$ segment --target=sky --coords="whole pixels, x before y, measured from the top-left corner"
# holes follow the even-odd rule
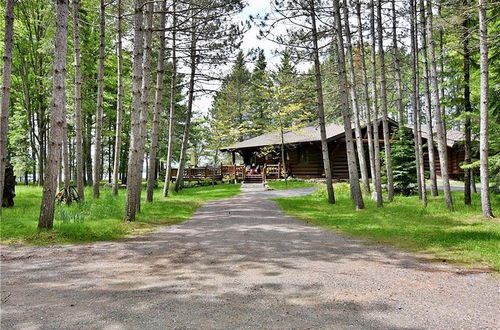
[[[258,40],[258,27],[253,26],[243,35],[241,49],[245,53],[249,52],[249,51],[258,47],[264,50],[268,64],[268,65],[272,70],[279,61],[279,56],[273,54],[273,50],[277,48],[277,46],[274,42],[267,40]],[[235,19],[236,22],[246,20],[251,16],[262,15],[262,16],[271,11],[270,0],[247,0],[247,5],[244,9]],[[199,96],[194,103],[194,109],[199,116],[207,113],[211,106],[213,95],[208,95],[204,96]],[[231,70],[232,64],[220,68],[223,75],[227,74]],[[248,67],[251,71],[253,67],[252,63],[248,63]],[[211,85],[211,89],[215,86]]]

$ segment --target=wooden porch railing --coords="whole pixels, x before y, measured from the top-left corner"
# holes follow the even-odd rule
[[[246,176],[246,165],[222,165],[215,167],[199,167],[185,168],[183,172],[183,177],[184,181],[200,181],[205,180],[222,181],[226,179],[238,181],[244,181]],[[282,166],[280,162],[279,164],[264,164],[261,174],[264,182],[268,179],[282,179]],[[177,178],[178,169],[172,167],[171,174],[172,181]]]
[[[266,164],[264,167],[263,174],[265,179],[281,179],[282,177],[282,167],[281,163],[277,163],[279,164]]]

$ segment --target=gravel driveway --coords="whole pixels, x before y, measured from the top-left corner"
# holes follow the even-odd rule
[[[16,249],[2,246],[1,281],[1,329],[235,329],[239,328],[314,329],[360,328],[381,329],[438,328],[445,329],[500,328],[499,281],[490,274],[461,269],[441,264],[422,263],[410,254],[380,246],[367,245],[360,241],[345,238],[333,232],[307,225],[283,214],[274,203],[264,197],[297,195],[311,193],[310,189],[264,192],[257,186],[246,186],[242,194],[233,198],[206,203],[191,220],[143,236],[120,241],[58,247],[27,247]]]

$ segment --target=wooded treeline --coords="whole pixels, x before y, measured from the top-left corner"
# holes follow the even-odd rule
[[[13,164],[17,176],[45,187],[39,226],[48,228],[52,226],[55,195],[59,191],[57,184],[64,181],[63,193],[66,194],[72,181],[76,186],[81,200],[85,199],[83,185],[93,186],[92,197],[98,199],[103,180],[108,181],[116,194],[120,184],[127,184],[127,206],[126,219],[133,220],[139,207],[143,165],[147,170],[148,184],[148,201],[152,201],[152,191],[158,179],[163,179],[167,165],[173,162],[183,166],[178,157],[187,158],[186,154],[200,138],[200,126],[204,123],[193,116],[193,100],[204,92],[204,82],[217,78],[211,76],[212,68],[225,64],[242,33],[241,24],[232,23],[232,19],[244,7],[240,1],[129,1],[125,0],[107,1],[78,0],[36,1],[6,1],[7,6],[1,6],[3,16],[14,16],[13,43],[8,42],[8,25],[5,30],[6,50],[9,43],[13,47],[11,105],[1,108],[9,111],[10,119],[2,117],[2,124],[9,124],[8,146],[2,154]],[[182,181],[180,177],[175,189],[180,189]],[[11,76],[5,69],[4,74]]]
[[[308,97],[295,98],[290,94],[287,104],[295,104],[301,114],[315,114],[301,118],[295,113],[278,115],[294,123],[287,130],[301,125],[322,125],[322,121],[344,123],[347,134],[347,149],[352,197],[359,209],[363,207],[363,193],[370,192],[370,176],[379,207],[383,205],[382,188],[386,186],[388,202],[392,200],[396,185],[414,183],[423,204],[427,201],[427,187],[431,196],[438,196],[438,184],[442,187],[447,207],[453,211],[453,203],[447,170],[446,133],[451,129],[465,132],[465,139],[461,143],[465,151],[464,172],[464,204],[470,204],[474,180],[479,180],[480,157],[485,170],[487,161],[490,168],[487,176],[481,175],[482,190],[488,191],[488,179],[492,181],[494,190],[499,184],[500,137],[499,133],[500,123],[499,100],[490,95],[498,95],[499,65],[491,65],[488,72],[483,70],[487,63],[494,63],[500,55],[497,39],[499,35],[498,8],[495,3],[481,4],[471,1],[337,1],[274,1],[271,14],[253,19],[261,27],[261,37],[276,42],[282,49],[282,63],[287,62],[293,67],[304,63],[314,63],[309,69],[290,74],[289,88]],[[277,93],[266,93],[267,98],[256,97],[255,89],[281,86],[273,77],[283,74],[281,67],[260,73],[266,66],[261,54],[252,73],[247,71],[242,54],[215,98],[211,114],[216,146],[222,139],[226,145],[261,134],[258,126],[276,128],[276,117],[282,107],[276,105]],[[368,160],[360,142],[362,127],[368,128]],[[397,120],[401,128],[396,136],[389,136],[388,119]],[[479,15],[483,5],[485,9],[488,34],[479,27]],[[488,58],[480,61],[480,42],[490,46]],[[422,130],[431,132],[426,146],[422,144]],[[484,203],[485,216],[492,216],[487,196]],[[323,150],[325,169],[328,165],[328,154]],[[489,89],[484,89],[481,79],[489,82]],[[489,103],[485,108],[486,92],[490,92]],[[440,164],[435,163],[434,152],[438,153]],[[429,174],[423,170],[427,161],[430,168]],[[382,120],[382,132],[378,132],[378,121]],[[403,142],[413,144],[413,150],[407,148]],[[411,154],[409,158],[401,155],[402,150]],[[286,24],[286,31],[275,28]],[[488,125],[479,123],[489,118]],[[334,202],[333,191],[329,201]],[[483,142],[480,146],[481,131]]]
[[[480,0],[445,1],[319,0],[273,1],[271,14],[251,19],[261,30],[261,37],[276,41],[281,59],[276,69],[270,69],[263,51],[256,51],[253,70],[246,68],[246,53],[239,52],[234,60],[244,29],[236,17],[246,5],[242,0],[57,0],[53,1],[5,0],[0,8],[5,19],[1,38],[3,61],[0,143],[0,174],[8,161],[13,165],[17,176],[45,187],[38,226],[49,229],[53,224],[54,203],[59,183],[64,183],[63,192],[68,195],[72,181],[83,201],[85,185],[92,186],[92,197],[98,199],[103,180],[108,181],[116,195],[121,184],[127,184],[127,202],[124,219],[133,220],[140,207],[144,167],[146,171],[147,202],[154,200],[152,192],[158,181],[164,181],[163,195],[168,196],[171,168],[174,161],[181,174],[186,162],[206,154],[209,162],[216,164],[221,161],[219,147],[273,130],[284,132],[313,122],[320,127],[329,203],[335,203],[324,123],[334,121],[342,122],[345,128],[351,196],[358,209],[364,208],[363,195],[374,189],[378,205],[383,206],[383,182],[386,182],[387,198],[390,202],[395,192],[394,172],[402,163],[393,163],[398,138],[389,136],[388,119],[392,118],[414,129],[414,164],[419,196],[426,205],[426,179],[429,175],[431,196],[438,195],[433,149],[424,155],[419,133],[421,125],[427,125],[440,157],[441,178],[447,207],[454,210],[446,164],[446,129],[455,128],[465,132],[465,204],[470,203],[471,181],[480,174],[484,216],[493,216],[488,196],[490,179],[498,185],[500,164],[500,67],[492,64],[500,57],[498,5]],[[234,66],[215,96],[211,110],[205,117],[195,113],[193,105],[197,97],[210,91],[208,86],[220,79],[213,69],[230,64]],[[360,132],[362,126],[368,126],[369,162],[365,158]],[[424,157],[428,157],[431,167],[429,174],[423,172]],[[173,189],[182,189],[183,177],[179,174]],[[378,121],[382,121],[383,139],[379,140]],[[4,176],[0,175],[0,195]],[[305,63],[313,63],[302,71]]]

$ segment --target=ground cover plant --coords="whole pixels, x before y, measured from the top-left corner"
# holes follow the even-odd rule
[[[396,196],[393,202],[384,204],[384,208],[377,208],[375,202],[366,199],[366,209],[359,211],[354,211],[349,195],[348,187],[344,184],[338,184],[335,191],[337,201],[335,205],[328,205],[325,201],[327,197],[325,189],[321,189],[311,195],[302,197],[275,199],[286,213],[312,224],[328,228],[356,237],[368,238],[371,242],[382,243],[398,247],[444,260],[478,266],[488,266],[495,270],[500,272],[500,223],[497,219],[489,219],[482,217],[480,195],[474,193],[470,207],[457,203],[455,212],[449,212],[443,202],[443,197],[429,198],[428,208],[423,208],[417,196],[404,197]],[[492,194],[493,209],[500,210],[500,195]],[[464,193],[454,191],[454,198],[459,199]]]
[[[230,197],[239,193],[240,185],[223,184],[212,186],[189,188],[176,192],[172,192],[168,198],[161,197],[161,189],[155,190],[155,203],[143,203],[136,222],[127,222],[122,220],[125,200],[125,194],[122,190],[118,196],[112,196],[110,189],[104,189],[99,199],[87,198],[84,202],[74,203],[70,206],[60,205],[56,207],[54,230],[50,231],[38,230],[37,225],[42,191],[41,187],[19,185],[16,190],[15,206],[11,208],[4,208],[0,221],[0,235],[2,243],[24,243],[40,245],[47,244],[62,244],[79,243],[119,239],[131,235],[135,235],[153,230],[159,226],[172,225],[189,219],[197,208],[205,201]],[[87,196],[90,196],[90,187],[88,192]]]

